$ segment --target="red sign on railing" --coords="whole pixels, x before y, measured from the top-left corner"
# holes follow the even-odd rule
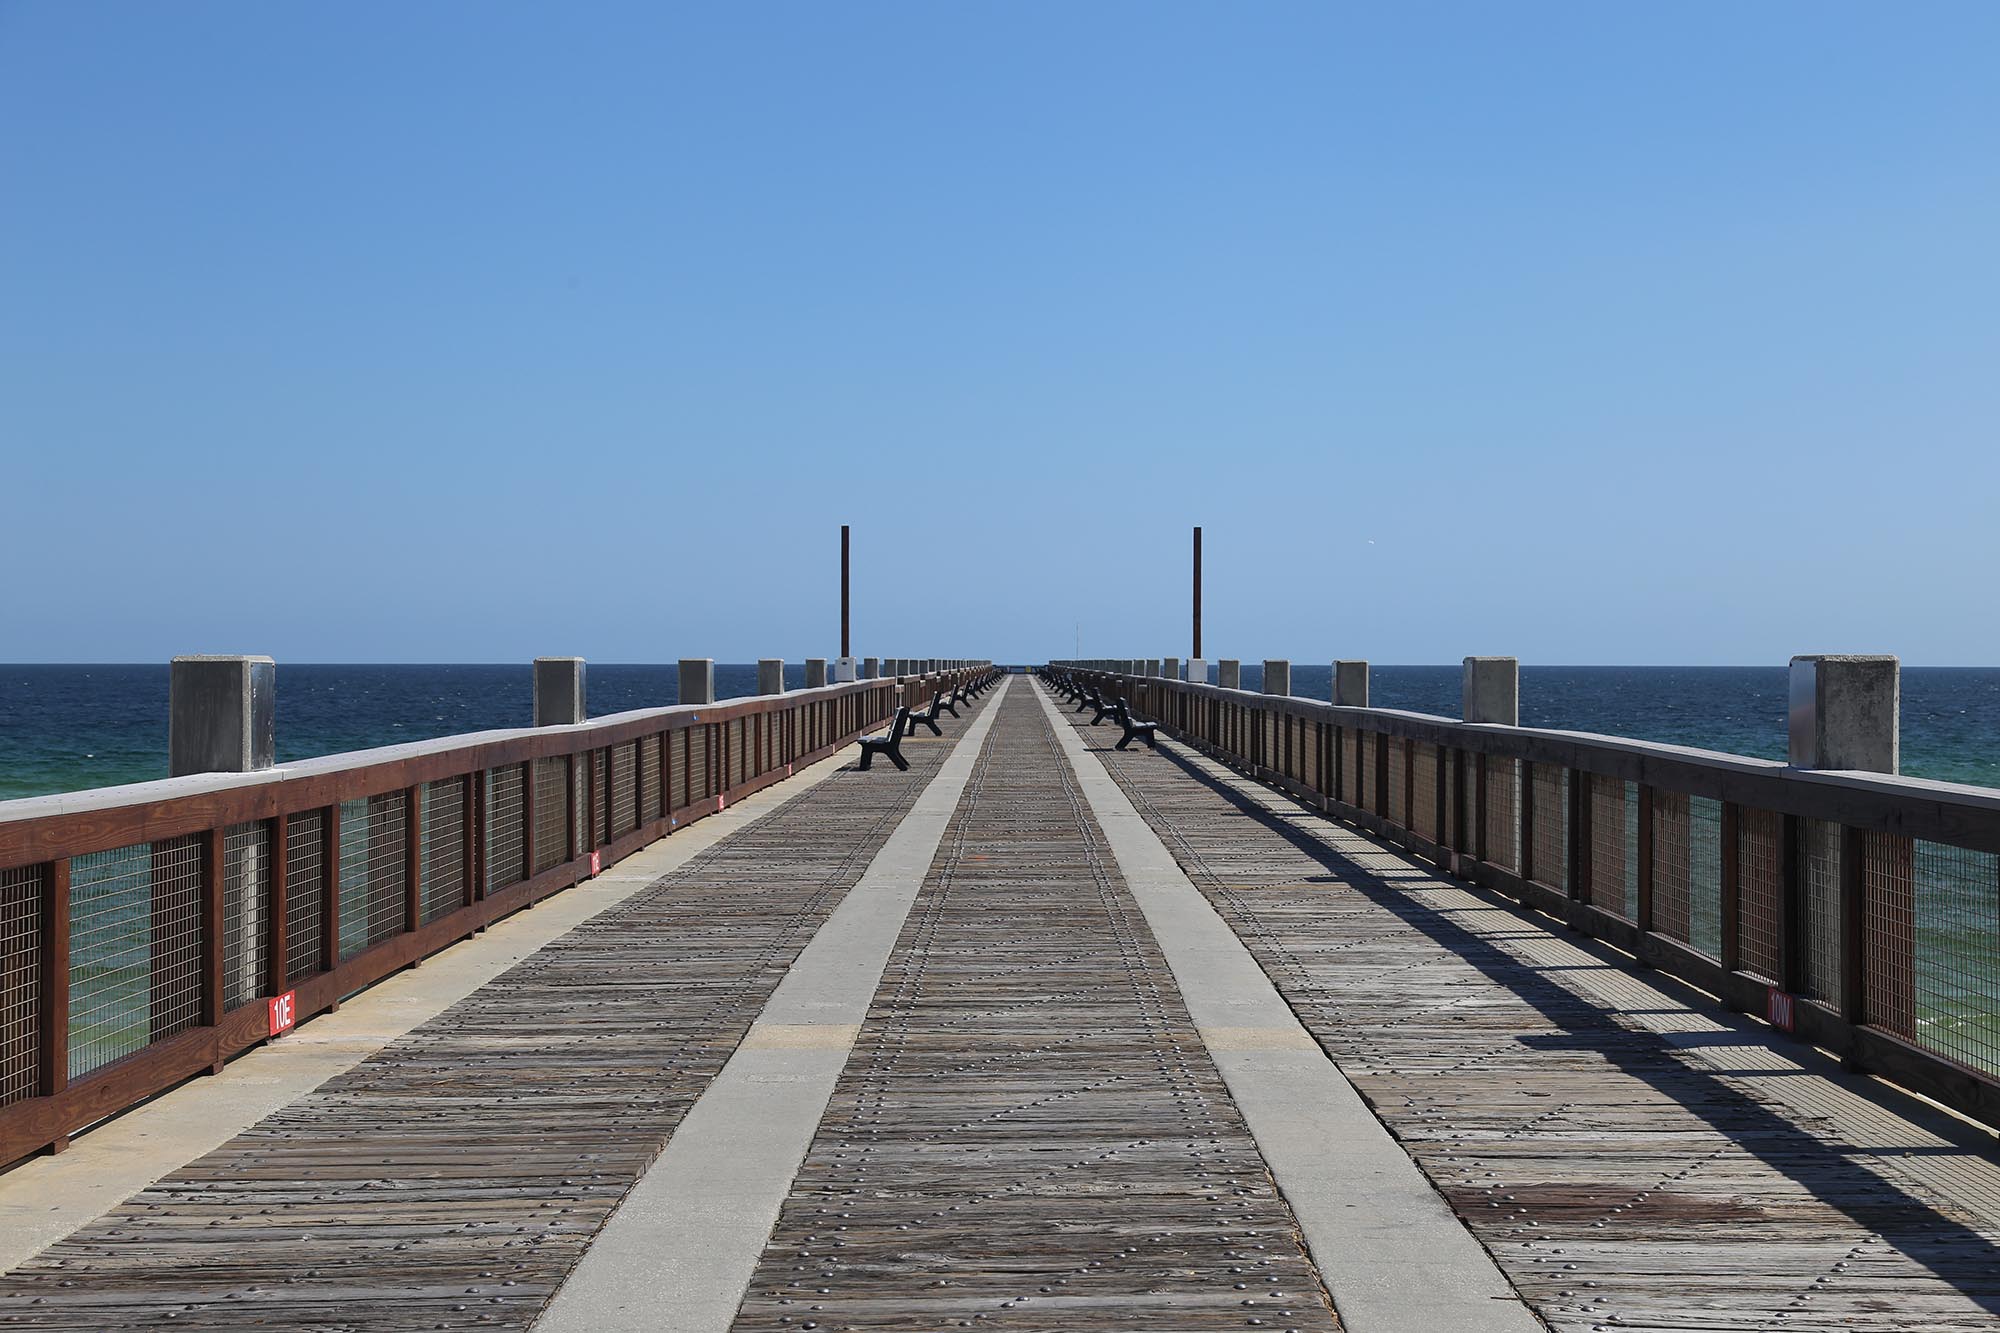
[[[1795,1017],[1794,996],[1774,986],[1768,989],[1767,1018],[1771,1025],[1787,1032],[1794,1031]]]
[[[601,850],[593,850],[590,854],[589,874],[594,877],[600,874],[602,869],[601,856]]]
[[[295,991],[288,991],[282,995],[270,998],[268,1002],[269,1032],[271,1036],[275,1037],[291,1029],[296,1023],[297,1019]]]

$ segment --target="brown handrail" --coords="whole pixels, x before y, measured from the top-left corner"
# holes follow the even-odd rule
[[[227,1060],[409,965],[834,751],[890,716],[905,697],[979,680],[989,669],[969,666],[903,680],[863,680],[796,692],[624,713],[572,725],[494,731],[321,758],[248,774],[213,774],[0,803],[0,945],[7,953],[0,1002],[0,1164],[66,1145],[71,1134]]]
[[[1968,909],[2000,922],[2000,790],[1863,772],[1804,770],[1766,760],[1594,734],[1484,724],[1071,667],[1066,674],[1107,694],[1121,694],[1171,734],[1463,878],[1497,890],[1717,996],[1726,1008],[1758,1014],[1843,1057],[1850,1067],[1886,1077],[1978,1120],[2000,1128],[2000,1004],[1983,992],[2000,985],[2000,937],[1968,936],[1960,953],[1919,950],[1945,939],[1950,914]]]

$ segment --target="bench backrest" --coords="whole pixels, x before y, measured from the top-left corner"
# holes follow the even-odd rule
[[[910,710],[907,705],[899,705],[896,710],[892,727],[888,737],[892,743],[900,739],[907,729],[909,722]]]

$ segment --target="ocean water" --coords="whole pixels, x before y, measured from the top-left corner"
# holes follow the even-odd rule
[[[0,800],[167,777],[168,667],[157,664],[0,666]],[[277,678],[276,749],[281,762],[495,728],[526,726],[532,722],[531,668],[521,665],[279,665]],[[587,668],[586,702],[591,717],[678,703],[678,665],[593,664]],[[742,697],[756,691],[756,664],[716,664],[717,697]],[[787,665],[787,688],[803,688],[804,665]]]
[[[166,777],[167,668],[163,665],[0,665],[0,799]],[[491,728],[527,725],[531,717],[530,670],[524,665],[283,665],[278,671],[277,748],[281,762]],[[1522,667],[1522,723],[1681,744],[1767,758],[1784,758],[1786,671],[1782,668]],[[1906,668],[1903,674],[1902,767],[1907,774],[2000,787],[2000,668]],[[600,664],[589,667],[587,701],[592,716],[677,703],[677,666]],[[1377,706],[1457,716],[1460,668],[1453,666],[1375,666],[1370,695]],[[738,697],[755,691],[755,665],[745,663],[716,665],[717,696]],[[1302,697],[1330,698],[1330,665],[1294,664],[1293,689]],[[1261,664],[1244,664],[1244,687],[1261,688]],[[803,665],[787,666],[788,688],[803,686]]]

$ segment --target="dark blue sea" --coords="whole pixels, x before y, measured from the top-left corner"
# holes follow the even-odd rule
[[[147,665],[25,665],[0,667],[0,799],[165,777],[166,771],[167,668]],[[281,762],[490,728],[528,725],[531,716],[530,673],[525,665],[281,665],[278,672],[277,747]],[[1785,755],[1785,668],[1522,667],[1522,723],[1647,739],[1770,758]],[[2000,668],[1906,668],[1903,675],[1903,771],[1912,775],[2000,787]],[[604,665],[589,667],[587,701],[593,716],[678,702],[676,665]],[[1460,697],[1458,666],[1377,666],[1371,677],[1372,700],[1377,706],[1456,716]],[[718,696],[743,696],[755,690],[755,664],[717,664]],[[1330,667],[1294,664],[1294,692],[1308,697],[1329,698]],[[1245,663],[1245,688],[1261,687],[1261,667]],[[787,671],[788,686],[803,686],[803,666]]]

